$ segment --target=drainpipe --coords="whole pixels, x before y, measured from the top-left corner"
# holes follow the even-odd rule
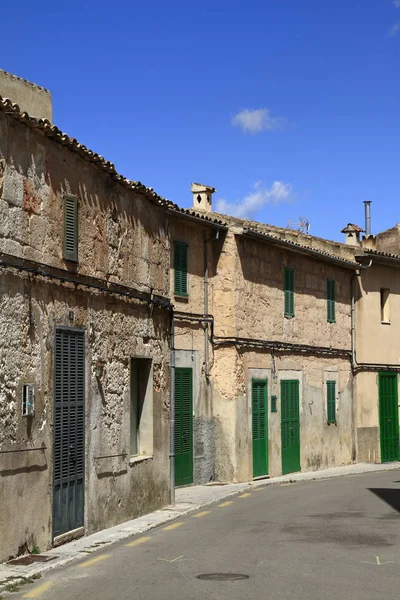
[[[171,316],[170,325],[170,456],[170,499],[171,505],[175,505],[175,450],[174,445],[175,423],[175,351],[174,328],[174,315],[172,310],[169,316]]]
[[[208,261],[208,242],[213,241],[219,239],[219,229],[217,229],[215,233],[214,237],[204,240],[204,316],[208,318],[209,304],[209,284]],[[208,329],[209,325],[207,320],[204,325],[204,329],[205,357],[205,376],[208,383],[209,380],[209,340]]]

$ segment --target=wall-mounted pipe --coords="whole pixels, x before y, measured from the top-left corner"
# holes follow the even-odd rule
[[[371,257],[369,264],[362,266],[361,264],[359,269],[358,274],[353,274],[351,278],[351,365],[353,370],[357,367],[356,354],[356,340],[355,317],[355,281],[357,276],[361,277],[362,272],[367,269],[371,267],[372,263],[372,259]]]

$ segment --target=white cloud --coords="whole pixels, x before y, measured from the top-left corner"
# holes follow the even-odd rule
[[[400,0],[393,0],[393,5],[394,3],[395,8],[400,8]]]
[[[398,21],[390,28],[389,33],[389,35],[394,36],[400,31],[400,21]]]
[[[235,202],[230,202],[224,199],[218,199],[216,206],[217,212],[234,216],[241,218],[252,218],[255,213],[268,204],[278,204],[293,201],[292,187],[291,184],[285,183],[280,181],[276,181],[268,188],[262,186],[262,180],[253,185],[254,190],[245,196],[241,201]]]
[[[236,114],[231,121],[232,125],[240,128],[243,132],[254,134],[263,131],[270,131],[283,128],[286,122],[284,118],[278,117],[274,118],[270,116],[270,111],[266,108],[259,109],[245,109]]]

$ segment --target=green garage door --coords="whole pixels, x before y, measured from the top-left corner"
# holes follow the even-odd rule
[[[267,380],[262,380],[252,379],[252,439],[253,461],[253,477],[260,477],[268,474],[268,442],[267,399]]]
[[[396,373],[379,373],[379,402],[380,430],[381,462],[387,462],[399,460],[399,431],[398,408],[398,381]]]
[[[176,486],[187,485],[193,483],[193,411],[192,388],[192,368],[175,368],[175,434],[174,438],[175,450],[175,482]]]
[[[281,380],[281,422],[282,456],[282,474],[300,471],[300,427],[299,404],[299,380]]]

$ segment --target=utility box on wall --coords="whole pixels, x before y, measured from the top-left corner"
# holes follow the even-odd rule
[[[23,384],[22,391],[22,416],[26,417],[34,415],[34,405],[35,395],[34,384]]]

